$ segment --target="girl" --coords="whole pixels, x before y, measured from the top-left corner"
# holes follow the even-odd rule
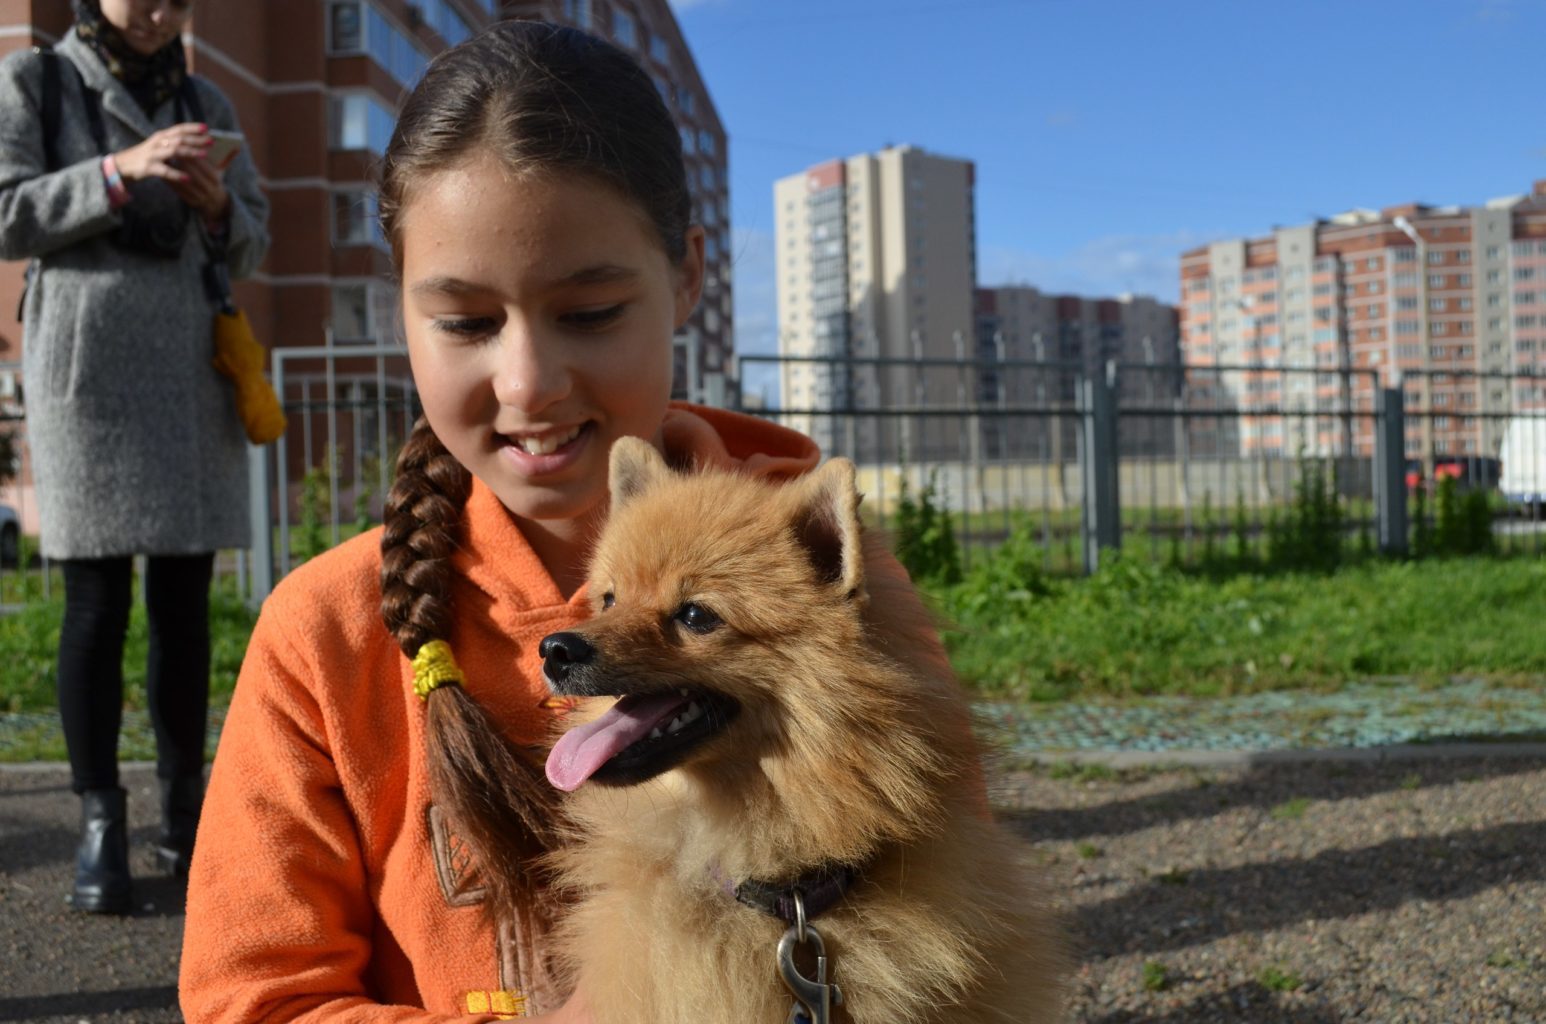
[[[58,698],[74,790],[82,799],[82,827],[71,900],[80,911],[122,913],[132,905],[125,793],[119,784],[117,745],[123,699],[122,657],[131,601],[132,556],[148,555],[143,587],[149,625],[146,695],[156,737],[162,820],[155,851],[161,864],[177,874],[187,871],[203,789],[210,653],[208,599],[214,550],[249,546],[246,443],[230,383],[211,367],[213,308],[203,282],[206,266],[222,259],[236,278],[253,273],[267,252],[267,208],[252,161],[244,150],[222,173],[205,158],[213,141],[208,128],[236,129],[233,106],[209,81],[187,74],[181,37],[193,7],[191,0],[75,0],[75,26],[52,53],[21,51],[0,63],[0,259],[34,260],[24,304],[27,430],[42,522],[42,553],[62,565],[66,602],[58,650]]]
[[[703,229],[693,226],[678,131],[649,78],[625,53],[572,29],[510,21],[437,58],[406,102],[384,162],[380,207],[400,280],[408,353],[426,413],[402,451],[383,529],[359,537],[293,571],[269,598],[253,635],[217,755],[192,872],[180,982],[187,1020],[433,1021],[471,1014],[587,1022],[582,996],[557,991],[541,942],[551,910],[526,865],[546,843],[552,796],[520,748],[542,742],[556,713],[545,699],[537,642],[584,619],[583,557],[607,506],[607,452],[620,436],[646,437],[678,465],[711,463],[761,475],[792,476],[813,467],[819,454],[807,438],[756,419],[669,403],[673,335],[696,305],[704,274]]]

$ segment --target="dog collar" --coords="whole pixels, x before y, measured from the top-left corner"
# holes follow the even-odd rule
[[[855,865],[823,865],[791,881],[773,881],[749,879],[733,885],[726,880],[723,887],[739,902],[783,921],[786,925],[795,926],[797,921],[795,893],[799,893],[803,901],[805,920],[813,920],[838,903],[858,878],[861,871]]]

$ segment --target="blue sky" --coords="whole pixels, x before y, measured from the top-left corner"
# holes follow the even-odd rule
[[[774,180],[820,161],[902,143],[976,161],[979,283],[1025,282],[1047,290],[1105,296],[1130,291],[1175,301],[1178,253],[1216,238],[1248,236],[1359,206],[1377,208],[1409,201],[1468,204],[1524,191],[1546,175],[1546,0],[1294,0],[1290,2],[1075,0],[671,0],[729,134],[738,350],[759,353],[775,349],[772,190]]]

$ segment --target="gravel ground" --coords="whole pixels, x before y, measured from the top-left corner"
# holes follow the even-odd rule
[[[1276,763],[1224,768],[1112,769],[1089,765],[1000,772],[994,780],[994,800],[1005,820],[1034,844],[1074,934],[1079,957],[1072,1020],[1088,1024],[1212,1022],[1546,1022],[1546,758],[1490,756],[1417,761]],[[0,958],[0,1022],[175,1021],[175,966],[182,925],[182,895],[172,882],[149,874],[148,846],[155,813],[154,780],[146,768],[127,770],[138,884],[137,912],[124,920],[77,915],[64,906],[78,810],[59,767],[0,770],[0,917],[6,924]]]
[[[995,803],[1008,821],[1037,846],[1079,947],[1073,1020],[1095,1024],[1239,1021],[1260,1024],[1372,1021],[1397,1023],[1546,1022],[1546,758],[1485,758],[1373,763],[1317,762],[1214,769],[1186,768],[1121,772],[1091,767],[1005,773],[996,780]]]

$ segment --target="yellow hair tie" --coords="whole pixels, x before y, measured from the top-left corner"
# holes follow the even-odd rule
[[[462,684],[465,678],[454,658],[450,645],[443,640],[433,640],[423,644],[412,660],[414,672],[414,691],[422,700],[426,700],[430,692],[446,683]]]

